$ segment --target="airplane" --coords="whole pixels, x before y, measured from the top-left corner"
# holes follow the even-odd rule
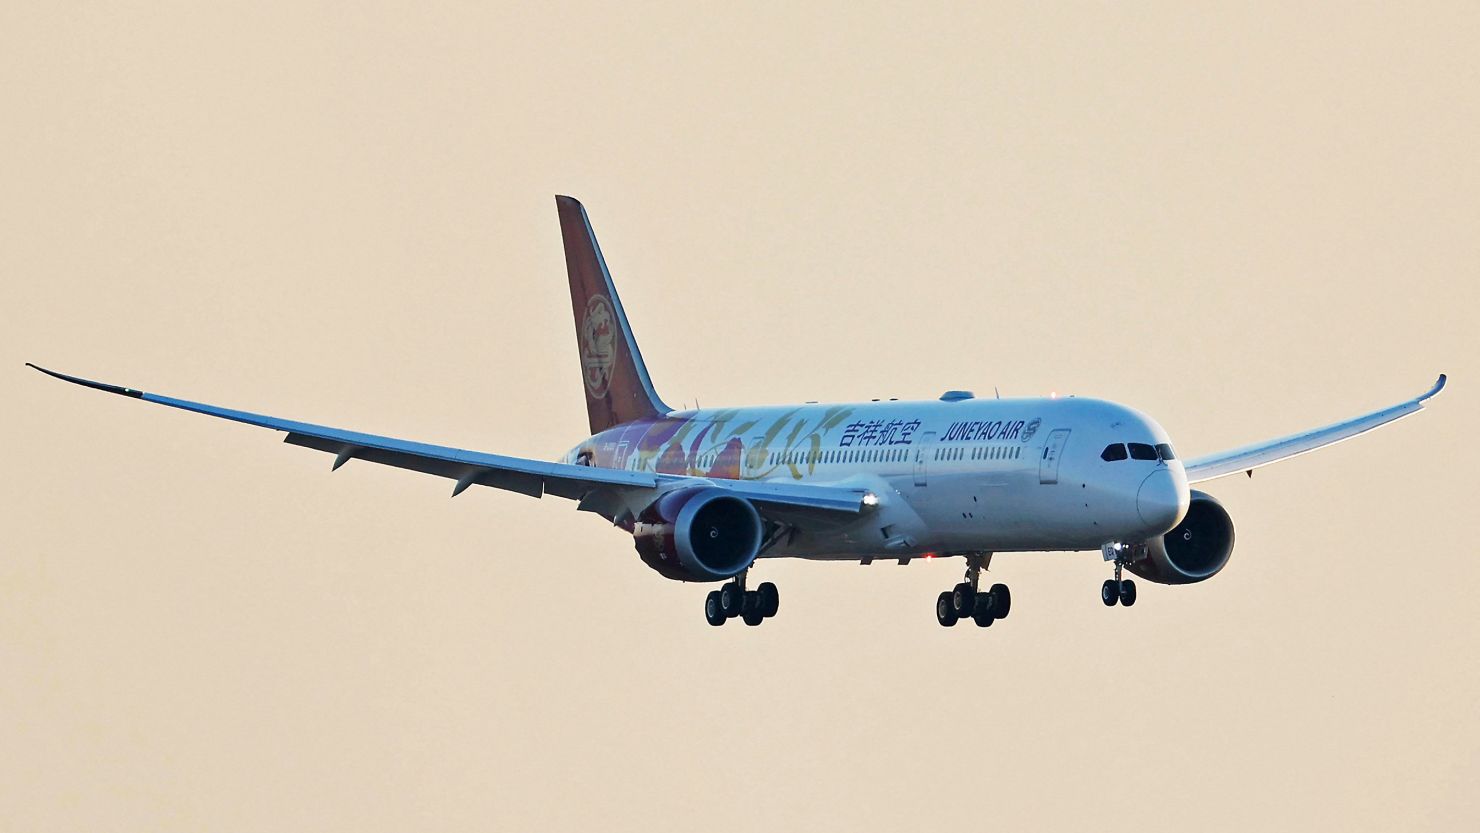
[[[474,485],[565,498],[632,535],[640,561],[670,580],[723,584],[704,596],[705,621],[717,627],[736,617],[753,627],[778,614],[780,593],[772,581],[751,588],[748,578],[760,559],[789,558],[850,562],[964,557],[964,578],[936,598],[936,621],[947,628],[966,618],[983,628],[1010,616],[1011,592],[1002,582],[982,589],[982,576],[996,553],[1095,551],[1114,568],[1100,588],[1104,606],[1134,606],[1138,588],[1122,571],[1161,585],[1203,582],[1224,569],[1234,549],[1234,524],[1217,498],[1190,486],[1275,463],[1330,445],[1418,412],[1446,385],[1445,374],[1417,398],[1328,426],[1188,460],[1176,453],[1167,432],[1151,417],[1116,402],[1070,396],[978,399],[966,390],[950,390],[934,400],[675,410],[658,397],[583,205],[572,197],[556,196],[591,434],[553,462],[458,449],[311,424],[164,396],[29,366],[57,379],[110,393],[283,432],[286,443],[333,454],[332,471],[354,460],[414,470],[452,480],[454,498]]]

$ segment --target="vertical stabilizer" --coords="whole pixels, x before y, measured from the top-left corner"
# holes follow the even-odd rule
[[[664,415],[671,411],[656,394],[584,208],[575,198],[556,196],[565,253],[590,429],[593,434],[622,423]]]

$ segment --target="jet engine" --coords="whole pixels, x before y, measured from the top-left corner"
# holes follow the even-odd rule
[[[1145,541],[1145,555],[1126,564],[1126,568],[1140,577],[1162,584],[1183,584],[1200,582],[1218,573],[1228,563],[1234,544],[1234,527],[1229,515],[1220,502],[1208,494],[1194,490],[1185,516],[1177,526],[1162,536]]]
[[[666,577],[686,581],[715,581],[732,577],[749,567],[759,553],[764,537],[763,524],[758,512],[749,501],[714,487],[694,487],[665,494],[639,514],[632,529],[637,551],[645,563]]]

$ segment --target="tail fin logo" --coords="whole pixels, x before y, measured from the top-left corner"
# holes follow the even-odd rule
[[[600,399],[606,395],[610,387],[615,359],[616,338],[616,321],[610,301],[603,294],[592,294],[585,309],[581,327],[581,354],[585,385],[591,398]]]

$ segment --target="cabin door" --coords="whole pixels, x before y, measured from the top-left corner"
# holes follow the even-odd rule
[[[934,451],[936,436],[936,432],[926,432],[921,435],[921,441],[914,448],[915,457],[914,464],[914,482],[917,487],[927,487],[928,462],[929,457]]]
[[[1057,429],[1050,433],[1044,446],[1040,462],[1040,484],[1056,484],[1058,480],[1058,471],[1063,448],[1070,433],[1070,429]]]

